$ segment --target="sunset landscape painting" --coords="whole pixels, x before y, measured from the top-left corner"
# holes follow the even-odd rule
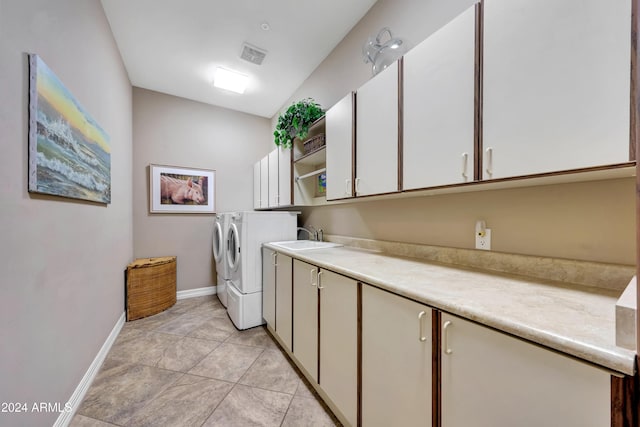
[[[38,55],[29,55],[29,191],[108,204],[111,200],[111,154],[109,137],[100,126],[86,111]]]

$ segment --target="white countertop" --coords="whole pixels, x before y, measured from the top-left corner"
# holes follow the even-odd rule
[[[615,346],[615,304],[620,292],[606,289],[564,284],[560,282],[509,274],[491,272],[459,266],[440,264],[419,259],[399,257],[380,252],[349,247],[343,247],[297,251],[291,251],[266,243],[266,247],[290,256],[353,278],[367,284],[373,285],[426,304],[432,307],[479,323],[618,372],[633,375],[635,371],[635,352]]]

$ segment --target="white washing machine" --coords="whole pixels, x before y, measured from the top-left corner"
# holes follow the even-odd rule
[[[262,264],[261,247],[263,243],[276,241],[297,240],[297,218],[298,212],[261,212],[249,211],[235,213],[231,215],[229,230],[227,235],[228,247],[226,259],[229,268],[230,280],[227,284],[227,311],[232,321],[238,329],[245,329],[257,326],[264,323],[262,316]]]
[[[230,221],[232,213],[218,213],[215,217],[212,244],[214,259],[216,264],[217,280],[217,296],[224,307],[227,307],[227,283],[230,279],[230,274],[226,258],[226,251],[228,246],[227,237]]]

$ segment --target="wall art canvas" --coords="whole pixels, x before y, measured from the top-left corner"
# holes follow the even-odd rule
[[[150,164],[150,212],[155,213],[215,213],[215,171],[211,170],[158,165]]]
[[[29,191],[108,204],[111,200],[111,159],[110,140],[108,135],[80,104],[39,56],[31,54],[29,60]]]

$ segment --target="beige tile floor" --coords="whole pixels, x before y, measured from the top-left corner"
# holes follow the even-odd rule
[[[229,319],[224,308],[215,296],[182,299],[165,312],[125,324],[71,423],[71,427],[142,426],[240,426],[334,426],[339,424],[262,326],[239,332]]]

